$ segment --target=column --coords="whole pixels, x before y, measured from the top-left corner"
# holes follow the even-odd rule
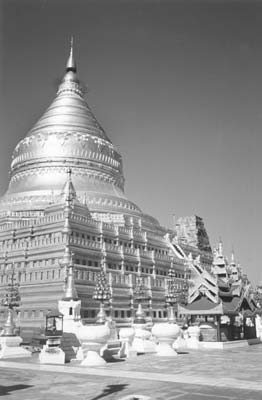
[[[220,321],[220,317],[221,316],[217,315],[217,341],[220,342],[221,342],[221,336]]]

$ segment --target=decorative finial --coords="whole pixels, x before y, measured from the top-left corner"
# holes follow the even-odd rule
[[[191,251],[188,255],[188,259],[191,263],[193,261],[193,257]]]
[[[75,286],[74,278],[73,261],[73,253],[69,251],[69,249],[67,245],[66,247],[64,257],[64,261],[67,266],[67,272],[65,290],[64,289],[65,294],[63,298],[63,300],[77,300],[78,298],[77,292]]]
[[[71,203],[76,199],[76,192],[71,178],[72,172],[71,168],[68,168],[66,172],[67,174],[67,179],[61,194],[65,201]]]
[[[72,171],[70,167],[69,169],[68,167],[67,172],[68,181],[72,181],[71,180]]]
[[[231,257],[231,265],[236,265],[235,256],[234,250],[232,248]]]
[[[14,336],[15,334],[15,324],[13,320],[13,314],[14,316],[13,310],[14,308],[19,306],[21,300],[19,292],[19,285],[16,281],[14,266],[14,262],[12,262],[12,268],[11,273],[9,276],[10,282],[7,287],[6,291],[0,300],[0,304],[7,307],[8,309],[8,313],[6,321],[3,327],[3,329],[1,333],[1,336]]]
[[[74,58],[73,51],[73,36],[71,36],[70,45],[70,53],[66,66],[66,72],[72,71],[72,72],[76,73],[77,71],[76,63]]]
[[[71,264],[68,269],[67,276],[66,286],[65,290],[65,294],[63,300],[77,300],[78,298],[78,297],[74,282],[74,274],[73,267]]]
[[[87,206],[87,195],[85,191],[84,196],[83,204],[86,206]]]
[[[200,256],[200,254],[198,254],[195,258],[195,265],[200,266],[201,261]]]
[[[218,249],[218,256],[223,257],[223,245],[221,237],[219,240]]]

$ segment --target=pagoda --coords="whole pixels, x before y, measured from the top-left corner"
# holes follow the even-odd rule
[[[211,268],[213,257],[208,237],[201,217],[191,217],[185,226],[183,219],[172,229],[163,228],[155,218],[146,214],[134,203],[127,198],[124,192],[124,180],[122,157],[97,120],[85,99],[85,91],[78,78],[72,43],[64,75],[55,97],[51,104],[23,139],[15,147],[12,158],[9,187],[0,200],[0,292],[4,293],[13,265],[20,288],[21,301],[19,319],[21,323],[21,332],[28,332],[44,326],[46,313],[57,306],[57,302],[63,298],[63,289],[70,258],[78,298],[81,302],[81,318],[94,322],[100,305],[94,298],[96,276],[103,261],[105,277],[110,284],[112,295],[110,302],[112,317],[119,323],[130,321],[131,313],[130,301],[138,276],[143,284],[150,292],[150,310],[146,311],[146,316],[158,321],[165,317],[165,294],[166,282],[171,264],[177,279],[182,285],[186,277],[186,260],[189,253],[199,257],[207,269]],[[0,310],[0,324],[4,319],[4,310]]]

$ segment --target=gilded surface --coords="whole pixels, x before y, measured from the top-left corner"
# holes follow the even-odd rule
[[[124,180],[122,162],[122,157],[110,141],[90,109],[84,98],[84,92],[76,75],[76,65],[70,53],[71,58],[67,64],[66,73],[55,98],[46,111],[29,132],[26,137],[19,142],[13,153],[11,168],[11,177],[9,187],[6,193],[0,201],[1,210],[38,209],[45,208],[51,198],[60,194],[66,179],[66,172],[69,167],[72,171],[74,184],[78,197],[84,201],[91,211],[123,212],[140,216],[141,212],[138,207],[127,199],[124,193]]]

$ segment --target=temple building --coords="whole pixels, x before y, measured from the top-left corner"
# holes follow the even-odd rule
[[[145,213],[125,196],[122,157],[95,117],[84,98],[85,93],[77,77],[77,68],[72,45],[64,76],[52,103],[24,138],[18,143],[13,152],[9,187],[0,200],[0,294],[4,292],[12,276],[19,282],[21,299],[19,316],[21,328],[44,327],[46,313],[53,308],[62,297],[67,267],[73,265],[77,293],[81,303],[81,316],[88,321],[93,321],[100,305],[92,299],[96,277],[101,265],[105,266],[112,297],[107,310],[118,323],[129,322],[136,306],[133,293],[138,277],[142,279],[147,291],[148,299],[144,305],[147,317],[156,320],[165,318],[165,292],[168,272],[172,264],[178,284],[182,286],[191,273],[188,267],[188,255],[201,260],[201,267],[210,272],[213,261],[213,255],[203,220],[197,216],[178,218],[172,230],[162,227],[156,219]],[[225,272],[218,252],[215,267],[223,280]],[[0,324],[4,317],[4,309],[0,310]]]
[[[256,333],[255,320],[258,309],[256,300],[253,294],[253,289],[245,274],[242,273],[240,266],[236,264],[234,252],[232,252],[230,264],[224,255],[222,241],[220,240],[218,247],[214,249],[214,258],[211,272],[201,266],[200,255],[193,260],[191,254],[188,258],[191,268],[191,285],[189,289],[187,305],[178,305],[179,313],[190,318],[191,323],[197,319],[200,326],[202,338],[203,342],[223,342],[235,340],[256,338]]]

